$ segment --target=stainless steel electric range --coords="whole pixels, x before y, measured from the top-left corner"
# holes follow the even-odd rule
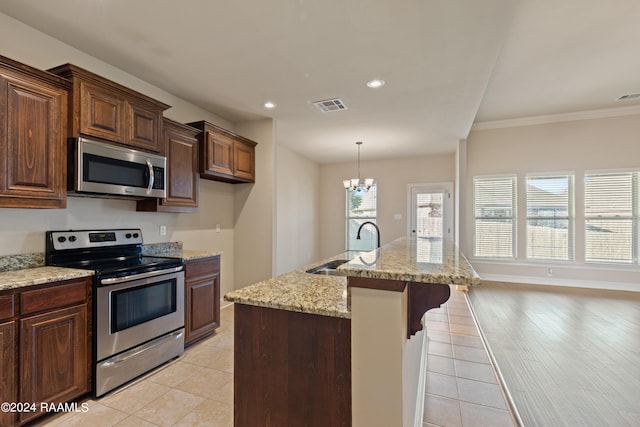
[[[93,270],[93,379],[95,396],[100,396],[183,353],[184,349],[184,269],[182,259],[141,256],[143,239],[141,229],[114,229],[110,230],[74,230],[46,232],[46,265]]]

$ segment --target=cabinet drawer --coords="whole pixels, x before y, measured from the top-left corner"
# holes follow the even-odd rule
[[[14,311],[14,295],[7,295],[3,296],[0,296],[0,320],[6,319],[14,316],[15,312]]]
[[[218,256],[211,257],[205,258],[188,261],[185,264],[185,273],[186,277],[190,279],[199,277],[210,276],[214,274],[219,273],[220,267],[220,257]]]
[[[25,291],[20,294],[20,311],[23,315],[70,305],[75,304],[83,304],[87,299],[87,279],[83,279],[85,278],[62,283],[65,283],[46,288],[30,291]]]

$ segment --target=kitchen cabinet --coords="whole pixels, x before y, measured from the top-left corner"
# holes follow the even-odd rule
[[[349,319],[248,305],[237,303],[234,308],[234,426],[251,426],[264,425],[264,420],[270,420],[270,425],[319,427],[352,425],[351,348],[351,325]]]
[[[214,256],[185,261],[185,345],[190,344],[214,332],[220,326],[220,256]]]
[[[170,106],[77,66],[70,64],[65,64],[48,70],[72,81],[71,107],[69,117],[70,136],[77,137],[81,134],[96,137],[149,151],[158,152],[162,150],[162,113]]]
[[[90,363],[91,339],[89,327],[91,292],[90,278],[81,278],[39,286],[35,289],[29,288],[0,296],[0,400],[4,402],[32,402],[36,404],[35,412],[0,413],[0,426],[22,425],[40,416],[40,402],[57,403],[70,401],[91,391]]]
[[[17,402],[17,391],[15,379],[15,370],[16,366],[15,359],[16,340],[15,321],[11,319],[14,315],[14,295],[5,295],[0,297],[0,402]],[[0,426],[13,425],[15,417],[13,413],[9,412],[0,411]]]
[[[66,142],[68,95],[71,84],[65,79],[0,56],[0,207],[37,208],[66,208]]]
[[[257,143],[241,136],[205,121],[188,123],[201,131],[199,136],[200,174],[202,178],[232,183],[255,183],[255,148]]]
[[[164,138],[164,146],[162,152],[167,158],[166,182],[167,197],[163,199],[155,199],[151,198],[137,201],[137,211],[170,212],[194,212],[198,206],[199,186],[198,163],[198,130],[189,126],[164,118],[163,134]]]

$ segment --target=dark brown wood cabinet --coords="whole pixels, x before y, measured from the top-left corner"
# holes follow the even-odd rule
[[[167,185],[167,197],[163,199],[148,199],[137,201],[137,211],[170,212],[193,212],[198,208],[199,186],[198,163],[198,130],[189,126],[164,118],[163,132],[164,136],[164,146],[163,153],[167,159],[166,181]]]
[[[202,178],[232,183],[250,183],[255,182],[255,147],[257,143],[220,127],[204,121],[190,123],[188,124],[200,130],[199,141],[200,166],[199,171]]]
[[[214,332],[220,326],[220,256],[209,257],[190,260],[185,263],[185,344],[190,344]]]
[[[65,64],[48,70],[53,73],[71,80],[72,86],[71,106],[69,117],[69,136],[77,137],[81,134],[92,136],[150,151],[158,152],[162,150],[162,113],[170,106],[161,102],[81,68],[72,64]]]
[[[240,304],[234,305],[234,427],[265,425],[265,420],[269,420],[268,425],[323,427],[327,426],[346,427],[351,426],[352,420],[351,381],[351,321],[347,319]]]
[[[35,403],[35,409],[10,413],[0,413],[0,426],[22,425],[42,415],[40,402],[56,404],[71,401],[91,391],[91,335],[90,330],[91,278],[80,278],[15,290],[0,296],[0,401],[9,402]]]
[[[15,330],[15,321],[8,321],[10,322],[0,323],[0,402],[17,402],[17,391],[15,379],[15,339],[16,335]],[[0,411],[0,426],[7,426],[13,425],[15,421],[14,413],[6,411]]]
[[[0,56],[0,207],[39,208],[66,208],[66,146],[68,94],[71,85],[67,80],[51,74]]]
[[[87,341],[88,309],[87,304],[56,310],[20,320],[20,346],[21,370],[19,402],[46,402],[57,403],[69,401],[90,391],[87,385],[88,374],[87,363],[89,348]],[[19,419],[21,423],[37,417],[39,413],[20,413]]]
[[[17,390],[15,378],[16,374],[16,322],[12,319],[15,315],[14,310],[14,295],[4,295],[0,297],[0,402],[17,402]],[[14,424],[15,420],[15,413],[4,411],[0,411],[0,426],[9,426]]]

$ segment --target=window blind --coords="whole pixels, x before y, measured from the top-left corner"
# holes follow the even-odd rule
[[[527,214],[526,221],[527,243],[527,258],[543,260],[573,260],[574,247],[573,238],[573,175],[554,175],[552,176],[527,176],[526,181],[526,200]]]
[[[502,258],[515,258],[516,204],[516,176],[507,176],[505,177],[474,177],[473,183],[474,207],[474,256],[479,257]]]
[[[584,183],[585,191],[585,261],[592,262],[632,263],[637,261],[638,217],[638,201],[637,192],[638,172],[617,172],[615,173],[585,173]]]

